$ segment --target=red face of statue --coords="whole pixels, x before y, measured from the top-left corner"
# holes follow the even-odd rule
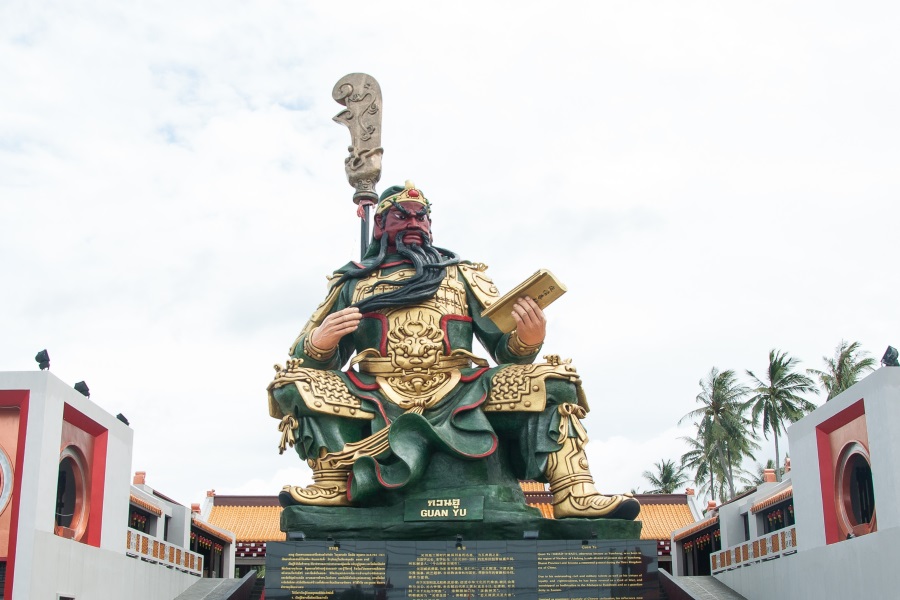
[[[413,244],[422,245],[424,239],[432,240],[430,227],[431,221],[424,206],[416,202],[402,202],[397,205],[401,208],[393,207],[383,213],[383,220],[376,218],[376,224],[374,232],[375,239],[381,239],[382,235],[388,235],[388,246],[391,250],[396,248],[396,237],[398,233],[403,232],[402,239],[404,244],[408,245]]]

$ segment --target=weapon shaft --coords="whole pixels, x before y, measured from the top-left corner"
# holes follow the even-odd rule
[[[368,245],[370,226],[369,205],[363,205],[362,208],[363,214],[361,218],[361,246],[360,255],[361,259],[364,258]]]

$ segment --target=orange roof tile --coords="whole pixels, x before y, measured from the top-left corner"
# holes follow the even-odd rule
[[[543,517],[549,519],[554,519],[553,510],[552,504],[545,502],[538,502],[534,503],[530,503],[528,505],[539,509]]]
[[[792,497],[792,486],[790,486],[780,492],[756,503],[751,508],[751,512],[756,513],[773,505]]]
[[[520,480],[519,484],[524,493],[537,492],[541,493],[546,492],[546,484],[531,480]]]
[[[207,524],[207,523],[201,520],[195,515],[193,515],[192,522],[192,526],[196,527],[210,534],[218,537],[229,542],[234,542],[235,540],[229,535],[223,531],[218,530],[223,528],[227,531],[232,531],[228,529],[212,523]]]
[[[223,505],[215,504],[207,520],[212,525],[235,533],[235,542],[255,542],[284,541],[286,536],[280,529],[280,518],[282,507],[275,505],[250,506],[242,505]],[[691,524],[694,520],[684,494],[668,496],[658,495],[638,498],[643,502],[637,520],[643,521],[641,539],[667,540],[673,531]],[[553,519],[553,506],[540,495],[549,495],[545,484],[533,481],[519,481],[521,488],[526,494],[529,505],[538,509],[544,518]],[[232,499],[237,503],[245,503],[249,500],[236,497]]]
[[[135,505],[148,511],[154,514],[158,517],[162,515],[162,511],[160,508],[133,494],[130,494],[130,503]]]
[[[283,541],[287,538],[280,528],[280,518],[282,510],[281,506],[222,506],[214,505],[207,520],[215,526],[235,533],[236,542],[256,542]]]
[[[675,536],[675,541],[678,541],[687,537],[706,528],[718,523],[718,514],[713,516],[702,521],[697,522],[695,525]]]
[[[641,510],[636,520],[642,521],[641,539],[648,540],[668,540],[673,531],[687,526],[695,521],[684,494],[676,495],[644,495],[640,498],[641,504]],[[552,503],[540,497],[541,493],[550,496],[545,484],[534,481],[519,481],[520,486],[525,493],[528,505],[539,509],[544,518],[554,519]]]
[[[652,504],[642,503],[640,512],[635,520],[642,521],[641,540],[669,540],[672,532],[687,526],[695,521],[688,504]]]

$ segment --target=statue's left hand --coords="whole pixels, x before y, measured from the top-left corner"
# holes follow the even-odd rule
[[[310,342],[317,348],[325,352],[329,352],[335,349],[344,336],[355,331],[359,326],[362,316],[358,308],[354,307],[349,307],[326,316],[320,326],[312,331]]]
[[[517,300],[513,306],[512,313],[513,318],[516,322],[516,334],[518,338],[523,344],[530,345],[536,345],[540,344],[544,341],[546,333],[546,319],[542,310],[532,298],[526,296]]]

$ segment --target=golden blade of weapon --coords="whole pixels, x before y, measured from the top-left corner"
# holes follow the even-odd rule
[[[382,98],[379,84],[372,76],[362,73],[351,73],[341,78],[335,85],[332,92],[333,99],[347,108],[336,115],[333,120],[348,127],[351,135],[351,144],[348,148],[349,155],[345,160],[345,171],[350,185],[354,188],[353,201],[358,206],[357,213],[361,220],[361,255],[365,254],[368,245],[369,227],[369,208],[379,202],[375,187],[381,176],[381,164],[383,152],[381,145]]]

